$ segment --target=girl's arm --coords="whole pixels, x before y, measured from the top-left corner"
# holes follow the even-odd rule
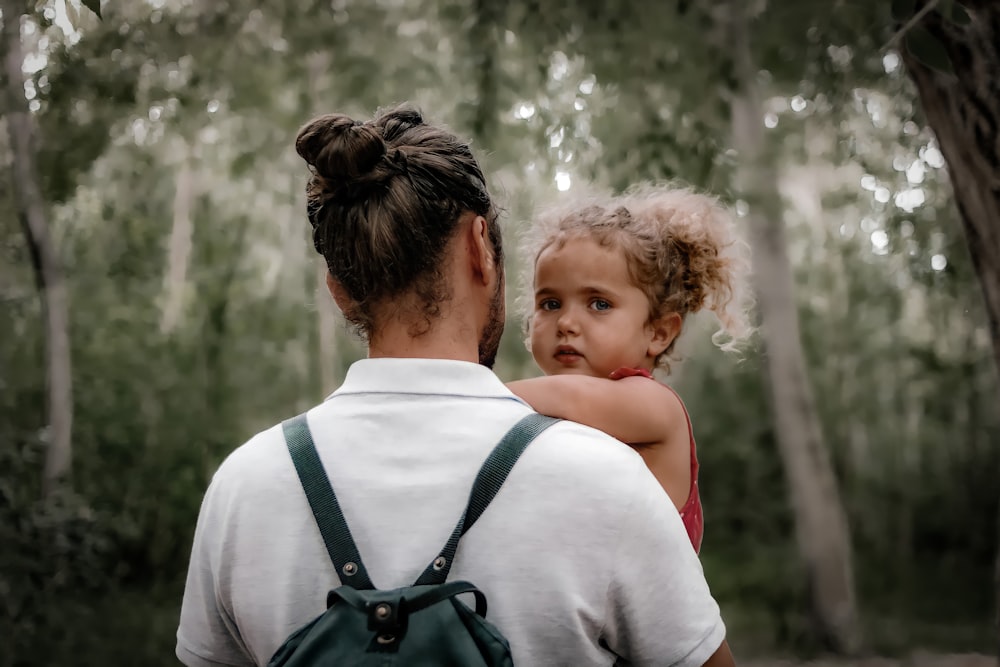
[[[671,390],[648,378],[631,377],[615,380],[576,375],[555,375],[507,383],[508,388],[540,413],[580,423],[597,429],[635,448],[679,510],[686,503],[691,486],[689,435],[687,416],[679,398]]]
[[[635,446],[663,443],[678,424],[686,425],[686,418],[679,400],[673,393],[655,381],[641,377],[631,377],[615,380],[578,375],[555,375],[511,382],[506,386],[540,413],[581,423],[605,432],[619,440]]]

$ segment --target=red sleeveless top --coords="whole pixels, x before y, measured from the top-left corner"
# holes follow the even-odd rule
[[[696,447],[691,420],[686,407],[677,392],[667,385],[663,385],[675,395],[680,403],[684,412],[687,423],[690,447],[690,468],[691,484],[687,500],[679,511],[682,520],[696,553],[700,551],[704,530],[704,520],[697,479],[699,466],[696,454]],[[612,379],[620,379],[624,377],[639,376],[655,380],[651,373],[643,369],[623,368],[617,370],[610,375]]]

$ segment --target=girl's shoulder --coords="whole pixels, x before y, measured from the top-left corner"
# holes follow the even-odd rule
[[[610,379],[619,381],[631,378],[642,378],[652,380],[643,392],[645,396],[645,410],[650,411],[655,410],[657,420],[667,425],[669,431],[675,433],[674,437],[665,439],[674,440],[678,435],[677,430],[681,424],[685,425],[688,438],[693,439],[693,429],[688,411],[679,394],[671,387],[657,380],[650,371],[639,368],[624,367],[616,370],[609,375]]]
[[[608,377],[613,380],[620,380],[631,377],[639,377],[653,380],[653,386],[663,389],[664,393],[658,395],[667,395],[673,398],[676,405],[683,413],[688,422],[690,423],[690,418],[686,407],[677,391],[670,386],[659,381],[655,378],[651,372],[645,369],[637,368],[623,367],[612,372]]]

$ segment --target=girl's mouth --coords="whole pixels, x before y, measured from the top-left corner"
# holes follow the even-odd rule
[[[582,359],[583,357],[576,349],[569,346],[560,346],[556,349],[554,357],[563,364],[573,364]]]

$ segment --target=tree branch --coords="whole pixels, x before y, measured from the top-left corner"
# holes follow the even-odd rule
[[[936,8],[941,0],[930,0],[893,35],[889,40],[879,51],[885,51],[895,46],[898,41],[921,20],[928,14]]]

